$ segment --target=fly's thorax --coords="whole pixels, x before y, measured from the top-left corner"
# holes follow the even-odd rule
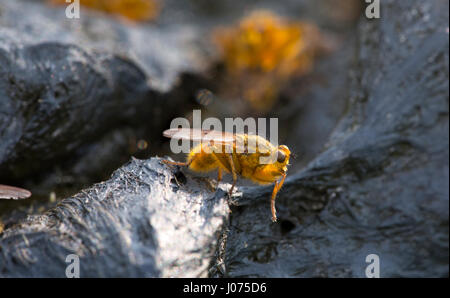
[[[272,145],[269,141],[262,137],[257,135],[245,135],[245,147],[243,151],[241,147],[238,146],[236,147],[245,153],[257,158],[257,164],[269,164],[273,163],[273,155],[276,150],[276,147]]]

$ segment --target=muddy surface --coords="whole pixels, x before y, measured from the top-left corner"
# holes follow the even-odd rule
[[[414,2],[383,1],[382,9],[384,17],[378,21],[363,21],[359,26],[355,66],[350,72],[352,79],[348,86],[350,99],[349,109],[333,133],[326,149],[303,169],[288,179],[278,199],[280,224],[270,224],[268,206],[271,189],[251,188],[243,191],[242,205],[232,210],[224,254],[226,276],[238,277],[365,277],[366,255],[377,254],[381,261],[381,277],[448,276],[449,249],[448,244],[449,165],[448,78],[448,3],[444,1]]]
[[[204,277],[208,275],[210,263],[216,249],[218,233],[229,214],[226,192],[222,190],[212,191],[210,181],[188,177],[177,170],[160,164],[160,159],[154,158],[144,161],[134,159],[113,174],[110,180],[95,185],[70,198],[64,200],[51,210],[41,215],[30,216],[19,224],[4,231],[0,243],[0,276],[5,277],[43,276],[64,277],[67,265],[65,256],[76,253],[80,259],[80,276],[87,277]]]

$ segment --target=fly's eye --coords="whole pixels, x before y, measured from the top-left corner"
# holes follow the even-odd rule
[[[283,163],[285,161],[286,157],[286,155],[281,151],[277,151],[277,160],[279,163]]]

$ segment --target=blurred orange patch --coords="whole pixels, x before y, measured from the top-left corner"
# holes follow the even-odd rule
[[[160,11],[160,1],[156,0],[80,0],[80,4],[85,7],[95,10],[103,11],[110,14],[119,15],[124,17],[130,20],[139,21],[146,21],[155,19],[158,15]],[[52,4],[69,5],[63,0],[47,0]]]
[[[318,28],[311,24],[289,21],[268,11],[258,11],[251,14],[234,27],[217,29],[213,34],[213,38],[222,56],[228,75],[234,78],[234,82],[243,93],[242,96],[249,101],[256,110],[266,110],[270,108],[279,91],[280,87],[293,75],[300,75],[308,73],[311,69],[321,41],[321,36]]]

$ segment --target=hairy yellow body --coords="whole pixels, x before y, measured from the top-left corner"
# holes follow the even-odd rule
[[[232,153],[226,153],[227,145],[213,145],[202,143],[192,149],[188,156],[187,161],[191,170],[199,172],[208,172],[220,169],[232,174],[231,164],[228,157],[231,155],[236,174],[242,177],[249,179],[258,184],[268,184],[273,183],[282,177],[283,174],[286,173],[289,160],[290,150],[285,146],[280,146],[279,149],[263,138],[258,136],[241,134],[236,136],[242,138],[244,146],[251,152],[251,148],[256,149],[251,153],[238,153],[236,144],[230,145],[233,148]],[[277,162],[269,164],[261,164],[260,157],[267,156],[278,150],[282,150],[287,157],[283,163]],[[264,154],[261,152],[261,148],[266,149]],[[250,144],[259,144],[254,148]]]
[[[218,170],[218,182],[222,177],[222,171],[233,174],[233,184],[230,190],[231,195],[237,179],[238,175],[259,184],[268,184],[275,183],[271,200],[272,220],[276,222],[275,198],[285,179],[290,156],[290,150],[285,145],[275,146],[265,139],[257,135],[237,134],[224,133],[213,131],[197,131],[189,129],[168,129],[163,134],[167,137],[192,140],[196,140],[195,135],[207,138],[207,140],[200,143],[193,148],[188,155],[186,163],[174,162],[166,160],[165,163],[170,164],[188,166],[191,170],[199,172],[209,172],[214,170]]]

